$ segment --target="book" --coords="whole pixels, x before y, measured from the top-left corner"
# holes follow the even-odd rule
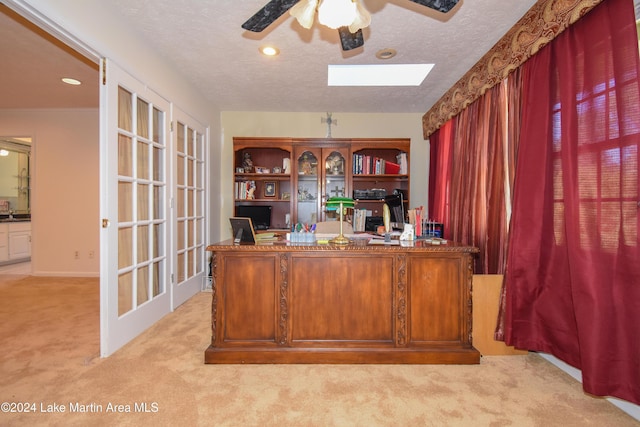
[[[387,174],[398,174],[400,171],[400,164],[388,161],[385,162],[385,166],[384,173]]]

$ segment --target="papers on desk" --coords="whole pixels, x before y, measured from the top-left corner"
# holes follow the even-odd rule
[[[398,240],[394,240],[386,241],[383,239],[372,239],[367,243],[374,245],[400,245],[400,241]]]
[[[274,234],[276,233],[257,233],[255,236],[256,242],[260,243],[264,242],[275,241],[279,238]]]

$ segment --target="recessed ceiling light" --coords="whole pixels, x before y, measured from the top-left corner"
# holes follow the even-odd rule
[[[264,55],[267,56],[277,56],[279,53],[279,49],[276,48],[272,46],[264,46],[260,48],[260,52]]]
[[[378,64],[376,65],[328,65],[328,86],[420,86],[435,64]]]
[[[387,49],[382,49],[377,52],[376,55],[377,59],[385,60],[393,58],[397,53],[398,52],[394,49],[390,48],[385,48]]]
[[[65,83],[71,85],[79,85],[83,84],[79,80],[71,78],[62,78],[61,80]]]

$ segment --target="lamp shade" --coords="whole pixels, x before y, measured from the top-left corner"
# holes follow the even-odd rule
[[[318,4],[318,0],[302,0],[290,9],[290,15],[296,18],[300,25],[306,29],[310,29],[313,24],[314,20],[314,16],[316,12],[316,8]]]
[[[342,27],[351,25],[356,17],[356,4],[351,0],[323,0],[318,9],[318,19],[320,23],[330,28],[335,29]]]
[[[344,197],[330,197],[325,203],[327,211],[338,211],[340,218],[339,217],[340,225],[340,234],[329,242],[342,245],[349,243],[349,239],[343,235],[343,216],[346,212],[346,208],[354,208],[355,202],[353,199]]]
[[[365,28],[369,26],[371,22],[371,16],[369,12],[365,9],[361,2],[356,0],[354,3],[356,6],[356,15],[353,21],[349,26],[349,31],[353,34],[359,30]]]
[[[343,197],[332,197],[328,199],[325,204],[327,211],[334,211],[338,210],[341,206],[344,208],[352,208],[356,205],[354,199]]]

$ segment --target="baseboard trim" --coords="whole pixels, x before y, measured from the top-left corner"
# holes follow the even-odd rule
[[[40,277],[80,277],[95,278],[99,277],[99,272],[88,272],[66,271],[32,271],[29,275]]]
[[[544,359],[568,374],[581,383],[582,383],[582,375],[580,370],[573,367],[552,355],[545,353],[537,353]],[[624,400],[613,397],[608,397],[607,400],[614,405],[635,419],[640,421],[640,406]]]

